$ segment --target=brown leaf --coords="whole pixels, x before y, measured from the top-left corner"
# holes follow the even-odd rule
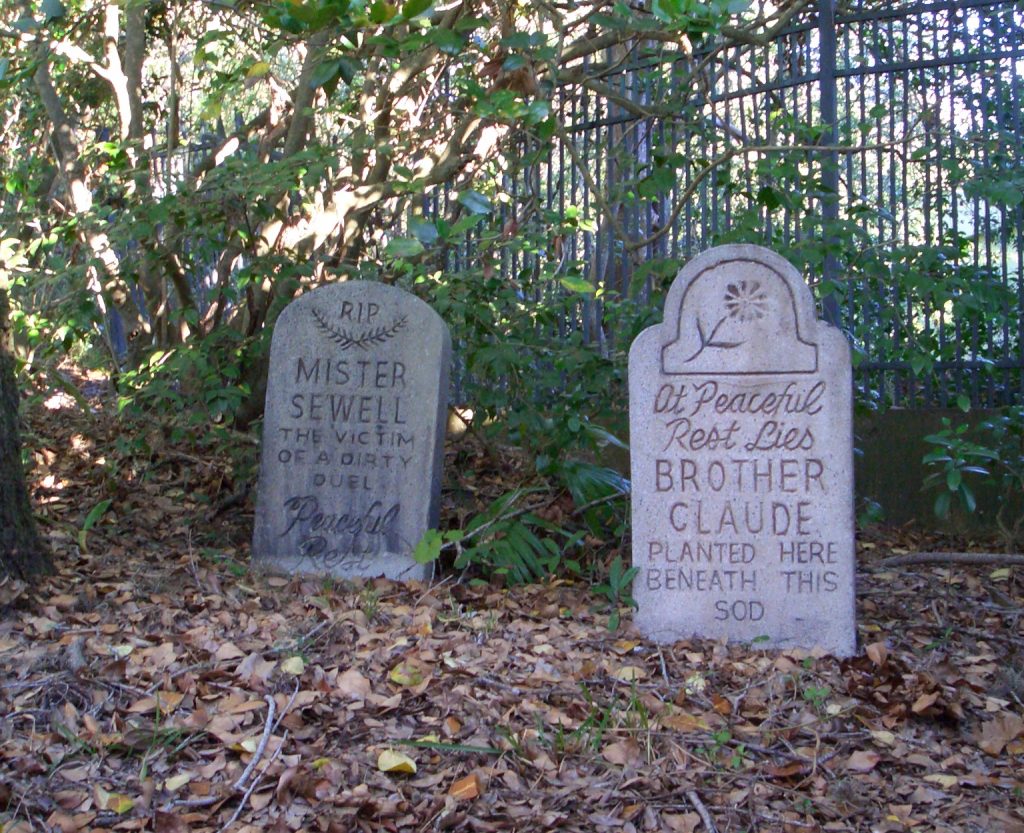
[[[699,815],[695,813],[678,814],[662,813],[661,818],[666,830],[672,833],[693,833],[701,823],[701,819]]]
[[[478,774],[474,772],[454,782],[447,793],[458,800],[471,800],[477,798],[482,792],[481,782]]]
[[[173,813],[157,811],[155,815],[155,822],[154,829],[155,833],[190,833],[191,826],[183,820],[180,816]]]
[[[935,691],[928,694],[923,694],[916,699],[910,708],[914,713],[920,715],[936,703],[940,695],[940,691]]]
[[[603,748],[601,753],[604,758],[611,763],[622,766],[630,764],[637,764],[640,760],[641,751],[637,742],[631,739],[624,740],[610,743]]]
[[[983,724],[978,743],[980,748],[991,755],[1000,755],[1005,747],[1012,741],[1024,733],[1024,719],[1016,715],[1010,714],[1005,714]]]
[[[860,750],[851,754],[846,764],[847,769],[856,772],[868,772],[874,769],[881,759],[881,755],[869,750]]]
[[[349,699],[356,700],[365,700],[372,690],[369,680],[355,668],[350,668],[339,676],[337,682],[337,688],[340,695]]]
[[[888,650],[884,642],[876,642],[865,646],[865,652],[868,657],[876,666],[880,666],[884,665],[888,657]]]

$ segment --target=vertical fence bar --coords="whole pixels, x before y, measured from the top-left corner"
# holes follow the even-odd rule
[[[823,280],[828,288],[822,299],[822,307],[825,320],[838,327],[840,321],[840,306],[834,287],[839,271],[838,260],[835,255],[836,240],[834,230],[839,214],[839,166],[838,152],[834,149],[838,141],[836,66],[836,47],[835,0],[818,0],[819,50],[820,73],[819,78],[821,118],[825,128],[822,138],[832,149],[821,152],[822,180],[822,226],[826,247],[823,274]]]

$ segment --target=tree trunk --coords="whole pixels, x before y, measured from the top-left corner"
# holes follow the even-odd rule
[[[8,575],[26,579],[32,576],[52,571],[50,554],[36,530],[22,466],[18,428],[18,397],[15,380],[13,359],[8,351],[7,296],[0,289],[0,576]]]

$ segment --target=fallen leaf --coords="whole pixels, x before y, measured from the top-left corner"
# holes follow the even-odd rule
[[[417,769],[415,761],[405,754],[391,750],[386,750],[379,753],[377,764],[378,769],[382,772],[394,772],[412,774],[416,773]]]
[[[477,798],[482,792],[479,776],[475,772],[454,782],[447,793],[458,800],[471,800]]]
[[[921,714],[937,702],[941,692],[935,691],[929,694],[923,694],[917,698],[910,708],[916,714]]]
[[[632,682],[642,680],[648,675],[644,669],[637,666],[623,666],[616,670],[613,675],[617,679],[626,682]]]
[[[700,816],[696,813],[676,814],[666,813],[662,813],[661,818],[666,830],[670,833],[694,833],[701,822]]]
[[[865,652],[868,657],[876,666],[880,666],[884,665],[888,657],[888,650],[884,642],[877,642],[869,644],[865,648]]]
[[[709,730],[710,726],[706,720],[701,717],[684,712],[676,712],[671,714],[659,716],[658,721],[664,727],[678,730],[684,732]]]
[[[1016,715],[1005,714],[983,724],[980,734],[978,745],[984,751],[992,755],[1000,755],[1008,744],[1024,733],[1024,719]]]
[[[624,740],[610,743],[603,748],[601,754],[604,759],[613,764],[623,766],[638,763],[640,759],[640,748],[637,742],[631,739]]]
[[[292,656],[282,662],[281,667],[282,672],[294,676],[301,676],[305,669],[305,662],[300,656]]]
[[[131,810],[133,806],[133,800],[125,795],[114,792],[109,792],[99,785],[94,785],[94,794],[97,808],[101,810],[106,810],[121,815]]]
[[[142,698],[131,705],[127,711],[137,714],[147,713],[158,709],[162,714],[169,714],[175,710],[184,697],[183,693],[164,691],[160,691],[153,695]]]
[[[191,780],[192,776],[190,773],[183,773],[167,778],[164,783],[163,788],[171,792],[176,791],[186,784]]]
[[[404,687],[412,687],[420,684],[423,680],[423,670],[410,662],[403,661],[394,667],[389,674],[389,680],[397,685]]]
[[[846,769],[856,772],[868,772],[874,769],[881,759],[880,755],[874,752],[867,750],[860,750],[851,754],[846,764]]]
[[[372,691],[371,685],[368,679],[356,669],[350,668],[339,676],[337,682],[337,689],[342,696],[354,700],[364,700]]]
[[[955,775],[939,773],[935,773],[924,776],[923,780],[932,783],[938,784],[944,788],[949,789],[957,785],[959,779]]]

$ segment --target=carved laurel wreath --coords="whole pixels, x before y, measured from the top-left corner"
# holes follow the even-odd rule
[[[394,320],[391,325],[369,329],[355,335],[344,329],[337,328],[331,325],[324,314],[314,307],[312,313],[318,327],[328,338],[339,346],[341,350],[347,350],[353,347],[363,350],[368,349],[372,345],[382,344],[389,340],[405,327],[409,316],[402,316]]]

